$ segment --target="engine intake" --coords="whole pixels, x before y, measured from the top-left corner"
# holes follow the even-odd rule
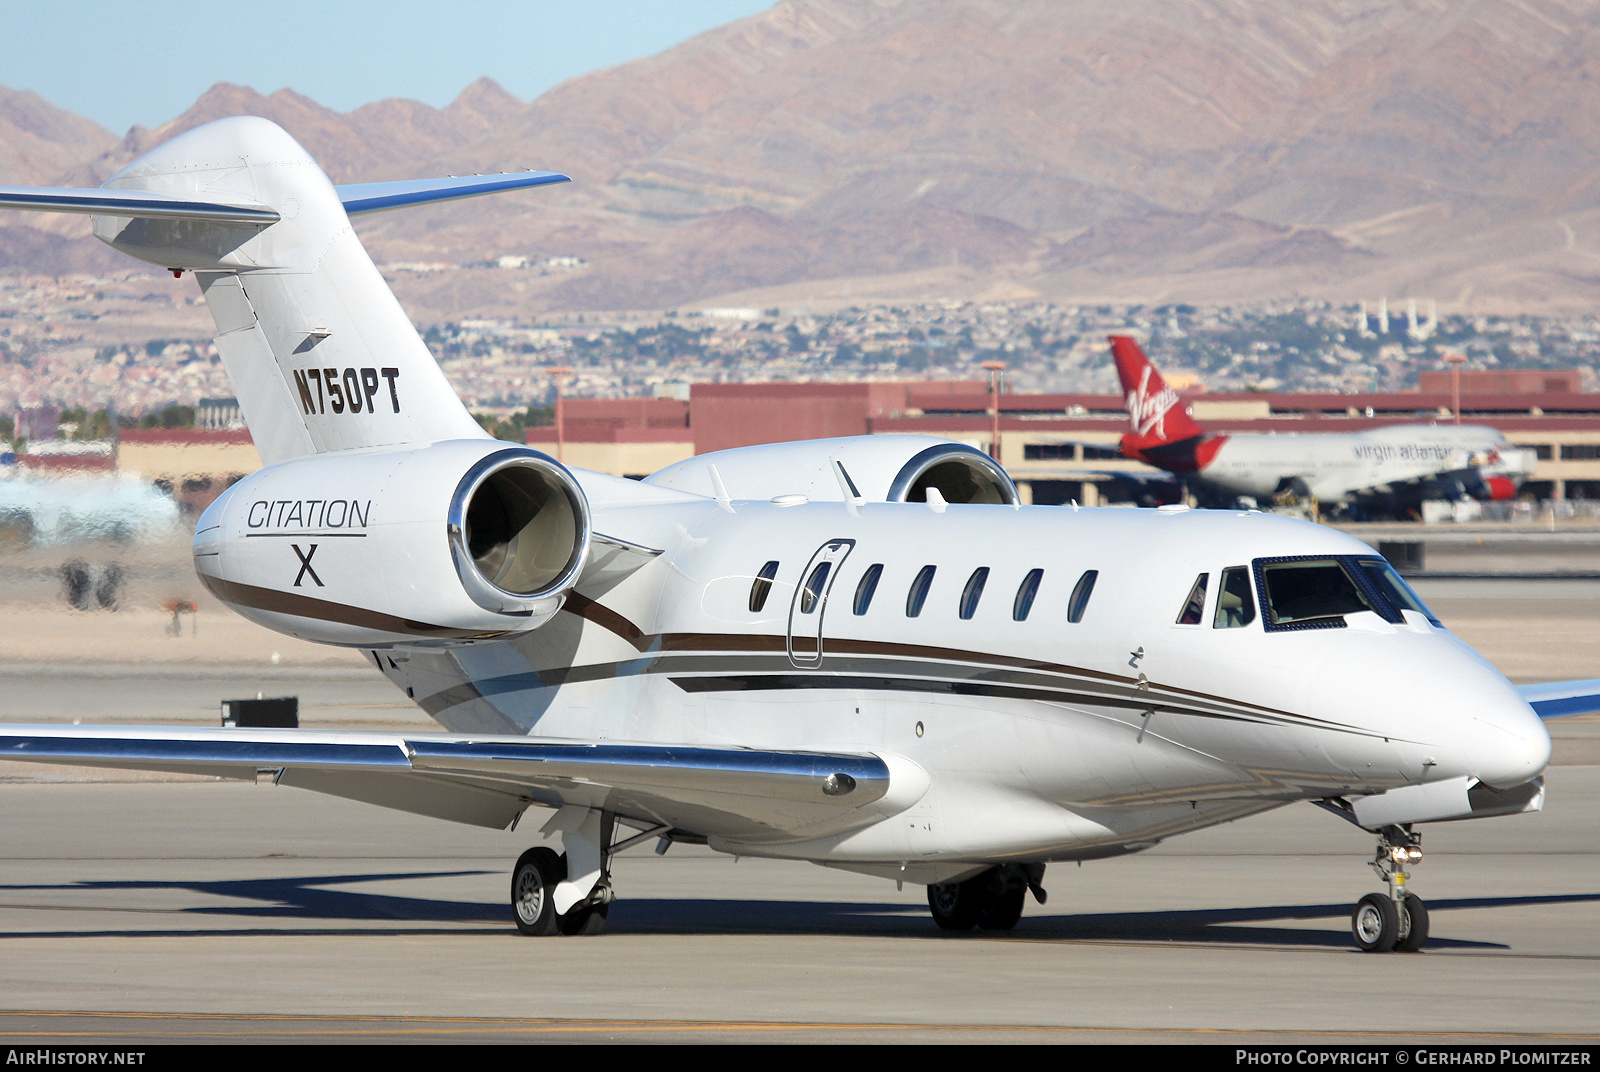
[[[466,592],[482,608],[498,613],[530,613],[538,603],[570,587],[582,566],[590,535],[588,513],[581,490],[565,470],[537,451],[512,451],[493,454],[474,465],[457,485],[448,513],[448,531],[456,571]]]
[[[936,488],[947,503],[1017,504],[1019,497],[1014,484],[1007,473],[993,458],[968,445],[951,442],[930,447],[911,457],[899,471],[891,483],[887,499],[898,502],[926,502],[928,489]]]

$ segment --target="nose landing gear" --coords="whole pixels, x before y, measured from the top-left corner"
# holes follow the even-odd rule
[[[1375,855],[1370,865],[1387,886],[1387,892],[1369,894],[1359,901],[1352,914],[1352,934],[1358,946],[1365,952],[1381,953],[1394,951],[1413,952],[1419,951],[1427,938],[1429,925],[1427,910],[1422,898],[1405,890],[1409,875],[1404,867],[1422,860],[1421,837],[1407,824],[1386,826],[1379,830]]]

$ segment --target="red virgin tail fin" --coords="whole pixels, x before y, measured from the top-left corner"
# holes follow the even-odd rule
[[[1133,338],[1125,336],[1110,336],[1110,342],[1132,426],[1132,433],[1124,438],[1124,451],[1130,453],[1202,436],[1203,431],[1188,414],[1177,393],[1166,384]]]

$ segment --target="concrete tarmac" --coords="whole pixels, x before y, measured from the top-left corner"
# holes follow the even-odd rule
[[[1361,955],[1349,939],[1349,910],[1361,895],[1382,888],[1370,871],[1371,837],[1306,803],[1180,838],[1137,856],[1048,870],[1048,905],[1030,905],[1013,933],[944,936],[930,921],[922,890],[804,864],[731,859],[683,845],[658,858],[644,845],[621,856],[608,932],[595,938],[522,939],[511,924],[507,897],[512,861],[538,838],[533,815],[520,833],[478,830],[273,786],[0,764],[0,1035],[8,1044],[137,1045],[177,1041],[959,1042],[1507,1044],[1600,1039],[1600,718],[1552,721],[1556,745],[1544,813],[1428,827],[1412,887],[1430,903],[1433,936],[1422,955]],[[323,667],[0,664],[0,719],[214,723],[219,696],[299,693],[306,725],[430,727],[376,673]],[[1600,584],[1441,580],[1416,586],[1448,623],[1518,680],[1600,676]]]
[[[1545,813],[1429,827],[1412,886],[1429,901],[1433,932],[1424,954],[1364,955],[1350,943],[1348,915],[1358,897],[1380,887],[1365,865],[1372,843],[1364,833],[1306,803],[1169,842],[1139,856],[1049,869],[1047,906],[1031,904],[1014,933],[944,936],[931,923],[921,890],[799,863],[738,860],[679,845],[663,858],[637,847],[618,860],[610,927],[598,938],[522,939],[511,924],[507,899],[511,861],[538,836],[457,826],[279,787],[230,782],[0,784],[6,836],[0,862],[0,1034],[8,1042],[131,1045],[175,1041],[711,1041],[1398,1042],[1600,1040],[1600,766],[1552,767]]]

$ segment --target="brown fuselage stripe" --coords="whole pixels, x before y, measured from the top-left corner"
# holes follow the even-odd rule
[[[613,633],[639,651],[787,652],[786,636],[760,634],[690,633],[648,634],[619,613],[584,597],[572,595],[562,609]],[[892,642],[824,638],[824,656],[849,654],[884,655],[949,662],[968,662],[1097,680],[1129,687],[1137,685],[1137,678],[1046,661],[949,648]],[[1348,730],[1339,724],[1274,708],[1189,689],[1149,683],[1161,691],[1306,724],[1317,724],[1332,729]]]
[[[506,632],[489,632],[459,629],[406,619],[358,607],[315,598],[300,594],[258,587],[222,579],[201,572],[199,576],[206,587],[220,599],[231,604],[255,609],[404,635],[459,639],[503,636]]]

